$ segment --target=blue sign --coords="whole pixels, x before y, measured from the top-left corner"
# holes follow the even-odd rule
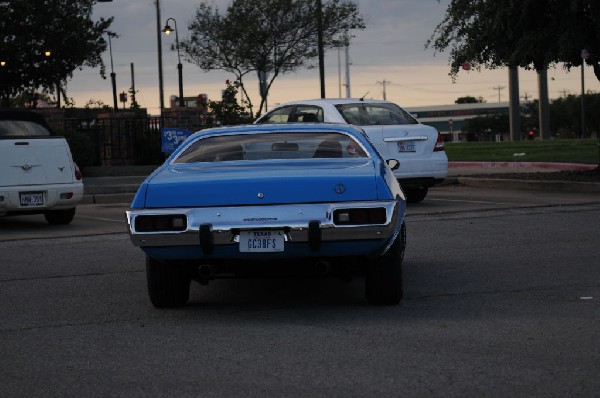
[[[193,132],[185,129],[177,128],[161,128],[162,144],[161,151],[164,153],[173,153],[181,143],[191,135],[193,134]]]

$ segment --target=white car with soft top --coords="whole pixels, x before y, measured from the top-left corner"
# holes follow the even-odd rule
[[[15,215],[43,214],[50,224],[61,225],[68,224],[73,220],[78,202],[82,199],[84,191],[81,174],[72,157],[68,143],[64,137],[53,135],[51,129],[41,115],[30,111],[13,109],[0,109],[0,216]]]

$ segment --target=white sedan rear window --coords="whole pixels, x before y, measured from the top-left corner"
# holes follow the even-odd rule
[[[290,133],[272,133],[223,135],[201,138],[191,144],[186,148],[174,159],[173,163],[215,162],[243,160],[308,159],[313,158],[345,158],[368,157],[367,153],[353,137],[343,134],[327,132],[319,133],[292,132]]]
[[[378,125],[397,125],[418,124],[418,121],[397,105],[389,103],[376,103],[360,102],[362,103],[336,105],[336,107],[344,119],[350,124],[361,126]]]
[[[15,120],[0,120],[0,137],[19,136],[21,137],[26,136],[47,136],[51,135],[49,131],[43,126],[37,123],[29,121]]]

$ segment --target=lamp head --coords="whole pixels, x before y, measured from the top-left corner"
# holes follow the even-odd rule
[[[170,27],[170,25],[166,24],[162,31],[168,36],[169,35],[174,31],[173,28]]]

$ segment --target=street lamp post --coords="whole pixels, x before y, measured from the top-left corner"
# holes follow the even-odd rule
[[[9,106],[8,82],[8,78],[3,75],[8,73],[4,70],[8,62],[2,59],[0,62],[0,107],[4,106],[8,108]]]
[[[160,0],[155,0],[156,8],[157,37],[158,57],[159,86],[159,98],[161,118],[164,107],[164,93],[163,82],[162,59],[162,51],[161,28]]]
[[[56,78],[55,86],[56,90],[57,102],[56,108],[61,108],[61,90],[60,79],[57,75]],[[45,50],[43,55],[47,58],[49,58],[53,55],[51,50]],[[51,69],[54,70],[54,68]]]
[[[116,82],[116,75],[114,72],[113,60],[112,51],[111,36],[112,38],[113,34],[109,32],[108,34],[109,44],[109,49],[111,68],[111,74],[110,72],[111,79],[113,98],[113,107],[114,113],[118,111],[117,97]]]
[[[179,106],[184,107],[185,105],[183,95],[182,69],[180,54],[178,35],[177,24],[175,18],[167,18],[165,26],[162,31],[168,36],[171,32],[175,31],[175,36],[177,53],[178,57],[178,63],[177,67],[178,71],[179,95]],[[168,23],[172,20],[175,28],[173,29]]]

